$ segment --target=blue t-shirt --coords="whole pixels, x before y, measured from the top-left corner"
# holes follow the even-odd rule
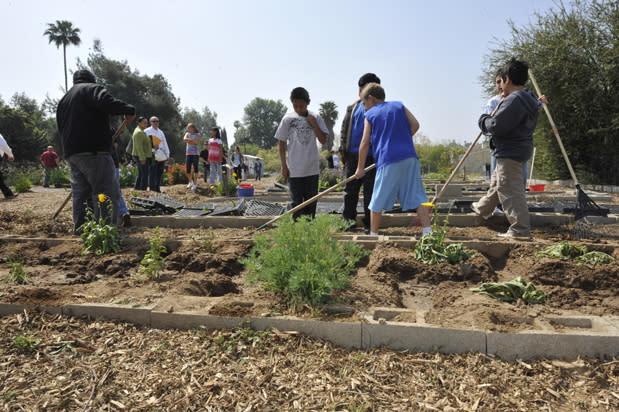
[[[356,106],[352,116],[352,126],[349,152],[354,153],[358,153],[364,129],[365,111],[361,100]]]
[[[412,137],[409,123],[402,103],[398,101],[381,102],[365,112],[365,116],[372,128],[371,139],[371,144],[374,149],[374,155],[376,162],[376,169],[412,157],[417,157]]]

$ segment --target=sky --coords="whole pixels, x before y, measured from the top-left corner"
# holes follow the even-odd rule
[[[0,0],[0,96],[7,104],[13,94],[22,92],[41,103],[45,97],[61,98],[64,86],[62,52],[43,35],[48,23],[66,19],[80,29],[81,45],[67,47],[67,62],[70,76],[78,58],[85,62],[95,39],[101,40],[104,55],[110,59],[127,61],[130,67],[150,76],[163,74],[182,106],[201,111],[205,106],[217,113],[218,125],[226,128],[230,141],[234,133],[234,120],[242,120],[245,106],[256,97],[282,101],[291,111],[290,92],[296,86],[304,86],[310,93],[310,110],[318,111],[321,102],[334,101],[340,114],[334,127],[337,135],[346,109],[358,96],[357,79],[366,72],[374,72],[380,77],[388,100],[401,100],[420,121],[420,132],[436,143],[451,141],[471,142],[478,133],[477,120],[488,98],[480,79],[484,66],[484,56],[501,40],[511,38],[508,18],[520,27],[533,23],[535,11],[543,14],[555,5],[553,0],[531,0],[483,2],[466,0],[441,1],[397,0],[370,1],[332,0],[293,1],[275,0],[156,0],[108,1],[76,0]],[[161,128],[165,131],[165,119],[161,118]]]

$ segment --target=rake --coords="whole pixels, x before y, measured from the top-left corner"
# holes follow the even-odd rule
[[[593,201],[581,188],[561,140],[559,133],[546,104],[543,104],[543,108],[547,116],[561,151],[568,167],[571,176],[575,184],[577,191],[576,206],[574,211],[575,213],[575,220],[578,220],[586,216],[602,216],[606,217],[609,213],[609,209],[602,208]],[[528,73],[532,83],[538,95],[542,95],[539,87],[530,69]]]

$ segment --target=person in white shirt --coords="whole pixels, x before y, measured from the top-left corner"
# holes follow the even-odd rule
[[[161,193],[160,187],[161,179],[165,165],[170,155],[169,147],[164,132],[159,127],[159,118],[153,115],[149,120],[150,126],[143,131],[151,138],[153,145],[153,158],[149,175],[149,186],[151,191]]]
[[[319,155],[317,141],[321,144],[325,144],[328,130],[322,118],[316,113],[308,111],[307,107],[310,103],[309,92],[300,86],[292,90],[290,97],[294,111],[286,114],[278,127],[275,137],[279,142],[279,151],[281,163],[281,172],[284,179],[288,180],[292,201],[293,208],[315,196],[318,192],[319,172]],[[312,219],[317,211],[315,202],[292,214],[295,220],[301,215],[309,215]]]
[[[0,133],[0,160],[6,155],[10,161],[14,161],[14,158],[12,150],[2,135]],[[5,184],[4,179],[1,168],[0,169],[0,189],[6,199],[11,199],[17,197],[17,194],[14,194],[9,187]]]

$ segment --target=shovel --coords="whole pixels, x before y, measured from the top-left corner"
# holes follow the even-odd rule
[[[68,195],[60,206],[56,211],[52,217],[52,221],[53,219],[54,221],[59,214],[64,208],[72,196],[72,191],[69,191]],[[127,124],[129,120],[125,119],[119,128],[113,136],[112,140],[114,141],[119,135]]]

